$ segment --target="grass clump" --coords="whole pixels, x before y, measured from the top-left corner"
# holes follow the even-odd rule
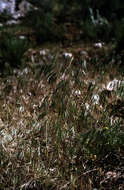
[[[106,108],[108,103],[106,98],[102,108],[93,102],[92,96],[95,92],[99,93],[97,88],[93,82],[86,80],[86,71],[88,72],[89,65],[91,60],[80,56],[78,60],[73,57],[65,57],[63,52],[56,53],[53,51],[48,53],[42,52],[39,56],[38,63],[34,60],[27,68],[28,72],[24,70],[18,70],[16,74],[7,79],[1,79],[1,90],[0,105],[1,120],[0,137],[1,141],[0,150],[1,173],[0,186],[3,189],[50,189],[67,189],[71,190],[76,189],[80,190],[84,189],[89,190],[95,188],[101,189],[105,187],[111,187],[112,178],[106,183],[106,176],[108,171],[115,171],[118,175],[117,165],[120,169],[122,165],[123,145],[123,136],[124,132],[122,127],[123,119],[114,125],[111,123],[109,111]],[[115,166],[110,159],[112,155],[117,163]],[[116,189],[123,184],[117,182]],[[86,67],[83,66],[85,61],[87,61]],[[113,178],[118,182],[118,178]],[[121,169],[120,176],[123,172]]]

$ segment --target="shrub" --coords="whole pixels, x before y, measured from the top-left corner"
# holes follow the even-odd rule
[[[113,125],[103,127],[105,128],[95,129],[96,128],[91,129],[86,133],[82,135],[81,136],[81,140],[85,150],[89,155],[98,155],[96,156],[101,157],[107,155],[108,153],[109,152],[113,150],[117,150],[120,148],[118,147],[123,147],[124,133],[121,128],[118,122],[113,126]]]
[[[30,10],[26,15],[26,16],[23,21],[23,24],[27,26],[26,27],[32,28],[34,32],[35,38],[36,36],[36,41],[38,44],[45,41],[48,41],[54,38],[54,32],[55,34],[53,22],[54,20],[52,9],[52,5],[49,1],[43,2],[37,1],[31,4],[38,7],[38,9]]]
[[[7,21],[12,19],[12,16],[6,12],[5,11],[1,13],[0,16],[0,23],[4,23],[3,24],[7,22]]]
[[[100,39],[106,41],[110,40],[109,37],[110,37],[111,27],[106,18],[105,18],[100,15],[98,10],[96,10],[96,17],[94,14],[93,9],[89,8],[89,10],[90,14],[89,19],[88,19],[82,24],[83,30],[83,37],[85,37],[92,40],[96,40],[95,41]]]
[[[0,38],[0,54],[2,62],[2,65],[0,65],[0,69],[3,70],[3,66],[4,68],[6,64],[7,64],[12,67],[17,67],[18,69],[22,63],[23,56],[28,47],[29,47],[28,44],[27,40],[18,38],[13,35],[6,32],[2,32]]]

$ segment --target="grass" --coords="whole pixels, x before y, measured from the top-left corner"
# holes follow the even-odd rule
[[[92,72],[90,81],[90,75],[91,61],[90,57],[86,59],[85,56],[78,59],[64,57],[61,51],[57,53],[52,51],[46,55],[42,55],[38,54],[38,62],[34,59],[33,64],[30,59],[25,68],[21,69],[15,69],[13,75],[0,79],[0,143],[0,189],[10,190],[38,189],[51,190],[55,189],[62,190],[91,190],[95,188],[100,189],[118,189],[123,186],[122,182],[118,180],[122,177],[123,171],[122,165],[123,159],[124,134],[123,127],[123,118],[118,118],[113,125],[110,119],[110,112],[107,106],[110,102],[113,103],[117,97],[113,95],[110,99],[102,95],[103,102],[100,106],[93,102],[92,95],[96,93],[100,94],[99,90],[97,85],[93,83],[92,74],[95,81],[100,82],[105,80],[106,75],[101,76],[101,71],[97,69]],[[93,58],[98,63],[102,60]],[[110,177],[107,177],[107,172],[111,172]],[[114,172],[119,177],[112,177]],[[86,67],[84,67],[84,61],[86,61]]]

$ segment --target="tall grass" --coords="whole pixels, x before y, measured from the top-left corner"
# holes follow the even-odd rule
[[[115,169],[113,165],[107,163],[110,152],[113,157],[116,153],[116,160],[119,162],[120,157],[117,156],[122,153],[124,135],[123,130],[119,122],[111,126],[109,110],[105,109],[107,103],[105,98],[104,106],[100,110],[98,105],[93,103],[91,98],[93,94],[97,89],[92,81],[87,84],[85,80],[84,63],[85,58],[80,58],[80,62],[73,58],[64,58],[60,52],[55,56],[50,56],[40,57],[39,66],[27,68],[27,70],[16,70],[16,75],[11,77],[8,79],[1,79],[0,117],[0,137],[1,141],[0,146],[0,164],[1,168],[0,177],[0,188],[3,189],[45,189],[49,189],[90,190],[94,188],[102,189],[107,184],[102,182],[106,179],[105,172]],[[89,68],[90,60],[87,64],[87,68]],[[87,109],[86,105],[90,105]]]

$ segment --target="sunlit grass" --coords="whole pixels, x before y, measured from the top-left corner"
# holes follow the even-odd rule
[[[18,69],[14,71],[13,76],[1,79],[0,114],[0,165],[1,169],[0,176],[0,189],[28,189],[31,185],[34,190],[37,185],[38,189],[49,189],[89,190],[95,188],[101,188],[105,185],[101,182],[105,179],[105,172],[109,170],[113,170],[113,166],[107,166],[106,155],[117,153],[118,155],[122,151],[124,134],[122,129],[123,119],[112,124],[110,118],[110,112],[107,108],[109,97],[103,93],[102,100],[98,104],[94,98],[94,94],[100,94],[99,88],[100,84],[94,83],[89,74],[90,70],[90,58],[85,68],[84,65],[85,57],[79,57],[80,61],[70,57],[66,58],[61,52],[56,53],[52,51],[53,55],[39,56],[38,62],[35,61],[36,67],[30,62],[30,68],[27,63],[27,70]],[[101,78],[97,79],[94,74],[95,81],[101,82]],[[105,166],[107,169],[103,170]]]

